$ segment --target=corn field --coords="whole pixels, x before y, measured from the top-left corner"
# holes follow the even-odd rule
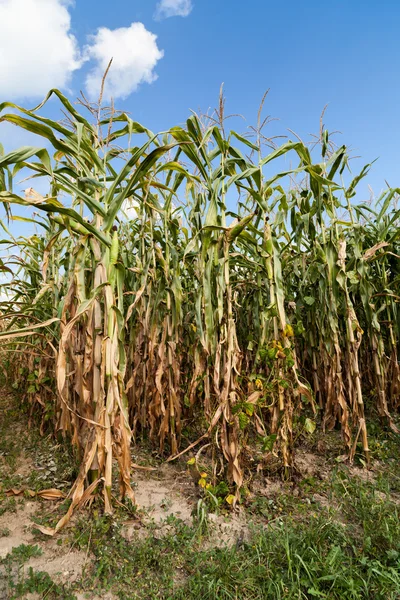
[[[0,104],[0,123],[5,122],[37,135],[43,144],[0,154],[0,198],[5,210],[2,246],[1,350],[6,379],[19,390],[33,426],[74,447],[81,469],[70,493],[71,505],[54,530],[62,528],[74,511],[98,493],[107,512],[113,511],[113,475],[118,472],[120,499],[135,502],[132,480],[131,445],[150,442],[166,460],[193,455],[206,445],[213,464],[213,481],[228,481],[233,505],[239,502],[251,470],[275,465],[288,478],[296,467],[295,442],[300,431],[341,429],[343,452],[351,462],[358,452],[369,464],[368,419],[371,415],[395,431],[400,398],[399,334],[400,330],[400,211],[396,205],[400,190],[388,188],[374,203],[356,201],[356,186],[367,176],[369,167],[351,177],[346,146],[336,147],[323,126],[313,147],[298,140],[279,144],[265,135],[262,113],[250,135],[227,131],[223,97],[213,117],[192,115],[184,125],[156,135],[124,113],[82,101],[75,105],[56,89],[33,111],[8,103]],[[66,118],[61,123],[43,116],[50,96],[59,102]],[[31,221],[35,235],[14,238],[10,221]],[[13,190],[22,178],[29,178],[30,187],[20,194]],[[35,191],[35,181],[48,188],[47,195]]]

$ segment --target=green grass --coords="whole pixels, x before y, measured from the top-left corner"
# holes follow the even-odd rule
[[[324,516],[311,518],[307,526],[301,523],[284,524],[261,533],[239,551],[235,548],[215,550],[192,555],[188,562],[189,576],[184,587],[174,598],[179,599],[188,598],[210,600],[216,598],[223,600],[232,598],[255,599],[295,599],[299,598],[376,599],[388,600],[400,597],[400,565],[395,555],[386,554],[380,561],[357,549],[342,525],[329,520]]]
[[[10,600],[14,600],[26,598],[27,593],[36,593],[47,600],[76,600],[76,596],[70,591],[70,586],[66,585],[59,585],[52,580],[48,573],[40,571],[35,571],[30,567],[25,571],[24,566],[31,558],[41,556],[42,552],[41,548],[37,545],[28,545],[22,544],[14,549],[2,560],[0,560],[0,597]]]
[[[111,589],[116,590],[120,599],[137,598],[173,598],[176,574],[180,567],[184,565],[192,545],[195,541],[196,531],[179,520],[171,517],[167,520],[172,531],[163,537],[158,537],[156,527],[150,528],[147,537],[141,540],[127,541],[121,534],[120,524],[107,517],[99,517],[88,526],[88,519],[82,519],[75,532],[77,546],[84,550],[89,547],[95,559],[92,566],[84,576],[84,588],[98,594],[103,590]]]
[[[25,598],[27,593],[35,593],[39,594],[41,598],[48,600],[76,600],[76,596],[70,591],[68,585],[60,585],[54,582],[48,574],[48,573],[40,571],[36,572],[31,567],[28,571],[28,575],[24,577],[24,579],[13,586],[11,600]]]
[[[400,524],[396,505],[387,498],[377,498],[373,485],[348,477],[345,472],[339,471],[330,484],[330,493],[338,512],[311,505],[295,498],[290,505],[292,516],[282,514],[277,504],[267,504],[268,518],[264,527],[255,526],[249,541],[224,548],[211,547],[206,533],[200,537],[197,525],[189,527],[176,519],[169,519],[168,531],[163,536],[155,529],[149,531],[148,537],[127,542],[122,536],[120,525],[109,518],[100,517],[89,523],[84,518],[75,531],[77,545],[84,551],[89,547],[95,561],[85,574],[83,588],[101,595],[102,590],[111,588],[120,600],[153,600],[160,598],[167,600],[286,600],[322,598],[333,600],[395,600],[400,598]],[[260,503],[253,507],[253,515],[265,517],[266,508]]]
[[[367,482],[356,476],[355,471],[335,461],[335,454],[329,446],[326,450],[325,464],[332,467],[324,479],[310,474],[294,482],[286,482],[267,498],[258,493],[244,503],[248,521],[253,521],[248,538],[229,547],[218,548],[213,546],[218,536],[213,523],[206,521],[209,507],[203,498],[195,508],[191,526],[172,516],[167,518],[162,527],[152,525],[128,542],[122,535],[127,512],[121,509],[114,518],[102,516],[100,504],[94,503],[90,512],[86,509],[75,524],[68,528],[58,543],[87,553],[88,559],[81,579],[73,584],[63,584],[53,581],[48,573],[26,568],[29,558],[40,555],[40,546],[48,541],[39,533],[36,546],[21,545],[0,562],[0,599],[4,591],[10,599],[24,599],[30,592],[48,600],[74,600],[78,592],[101,597],[109,590],[120,600],[312,600],[400,600],[400,526],[398,498],[400,482],[396,459],[399,451],[399,439],[389,433],[386,438],[381,434],[372,445],[376,452],[374,473]],[[49,455],[62,469],[61,458],[45,439],[36,444],[30,433],[23,451],[32,458],[38,453],[46,464]],[[58,505],[57,511],[38,502],[39,513],[33,520],[50,525],[65,508],[65,504]],[[25,500],[3,497],[0,507],[2,514],[15,510]],[[13,465],[7,461],[2,473],[10,473]],[[5,526],[0,535],[10,534]]]
[[[289,600],[321,598],[336,600],[395,600],[400,598],[400,527],[396,508],[388,501],[374,502],[373,492],[364,484],[358,485],[347,478],[334,483],[346,520],[344,524],[327,515],[325,511],[312,515],[306,520],[293,518],[253,531],[249,541],[232,547],[204,549],[204,539],[198,536],[195,528],[189,527],[176,519],[169,519],[168,532],[162,536],[154,529],[149,531],[148,537],[129,542],[122,537],[120,525],[110,518],[99,517],[90,521],[83,519],[74,530],[75,544],[82,549],[90,548],[94,561],[77,586],[92,595],[101,595],[111,589],[119,600],[234,600]],[[28,574],[11,581],[12,598],[23,598],[27,592],[41,593],[47,598],[74,599],[74,592],[72,588],[55,584],[47,574],[29,570]],[[39,552],[38,546],[20,546],[5,561],[11,573],[12,565],[24,563]],[[354,484],[359,490],[358,495],[346,496]],[[343,483],[347,492],[342,493]]]

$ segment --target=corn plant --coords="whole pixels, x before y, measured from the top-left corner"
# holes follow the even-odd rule
[[[0,267],[9,276],[8,297],[1,304],[1,336],[10,379],[27,379],[25,394],[32,422],[38,419],[41,432],[51,428],[60,439],[70,439],[80,459],[80,473],[71,491],[71,506],[54,530],[60,530],[74,511],[101,490],[106,512],[112,512],[113,466],[118,463],[120,497],[135,502],[131,481],[131,443],[147,436],[170,461],[207,442],[213,463],[212,485],[225,478],[229,485],[228,503],[239,503],[249,468],[254,460],[263,468],[276,461],[287,477],[295,467],[295,430],[303,420],[311,433],[319,422],[324,431],[340,426],[348,459],[353,460],[360,446],[368,464],[367,412],[374,410],[394,430],[400,390],[399,347],[399,212],[396,207],[397,189],[388,190],[373,207],[353,201],[357,184],[368,173],[368,167],[346,185],[342,182],[349,163],[345,146],[334,148],[322,127],[319,145],[313,150],[300,141],[288,141],[279,146],[263,135],[260,114],[254,139],[226,129],[223,97],[213,118],[192,115],[185,125],[157,135],[112,107],[105,109],[81,99],[81,113],[61,93],[54,89],[40,106],[31,111],[7,102],[0,105],[0,119],[42,136],[47,145],[20,149],[0,156],[0,196],[8,219],[30,219],[39,230],[33,237],[15,239],[4,222],[8,252]],[[22,195],[14,191],[14,179],[22,172],[47,181],[49,193],[41,196],[32,186]],[[67,117],[62,124],[42,116],[48,98],[56,95]],[[294,168],[280,170],[281,158],[287,155],[298,162]],[[17,205],[34,210],[32,217],[15,215]]]

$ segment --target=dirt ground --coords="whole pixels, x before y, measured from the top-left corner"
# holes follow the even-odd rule
[[[36,547],[41,554],[29,557],[19,567],[19,577],[32,571],[47,573],[55,585],[70,585],[85,580],[85,575],[93,566],[95,560],[92,554],[90,535],[85,549],[71,533],[78,522],[86,521],[89,528],[92,516],[89,510],[76,514],[66,528],[57,536],[49,537],[39,534],[35,524],[53,522],[65,511],[59,501],[44,500],[38,497],[30,497],[27,490],[37,491],[52,488],[67,492],[71,481],[70,466],[64,467],[62,449],[49,437],[40,439],[34,429],[29,430],[26,416],[19,412],[9,391],[1,390],[0,397],[0,560],[5,560],[23,546]],[[261,506],[271,507],[279,517],[284,497],[287,507],[296,500],[304,507],[312,506],[314,510],[333,510],[338,521],[342,519],[339,506],[326,491],[326,483],[339,462],[328,455],[325,448],[320,452],[305,447],[297,450],[296,462],[299,474],[295,482],[284,482],[277,476],[259,474],[252,482],[248,492],[248,501],[236,511],[221,510],[207,513],[208,534],[203,543],[203,548],[232,546],[240,544],[248,538],[254,524],[261,525],[271,521]],[[130,544],[150,536],[161,538],[172,531],[176,520],[191,527],[203,493],[191,478],[185,457],[183,461],[171,463],[152,461],[151,465],[134,471],[133,477],[138,509],[133,515],[119,513],[120,534]],[[362,482],[374,483],[383,466],[377,459],[371,471],[359,466],[346,467],[348,475]],[[111,600],[116,597],[109,590],[100,596],[82,586],[74,589],[77,600],[85,598]],[[10,598],[4,569],[0,567],[0,599]],[[33,600],[50,596],[36,592],[26,592],[24,598]],[[392,501],[400,504],[400,495],[393,493]],[[16,496],[11,490],[25,492]],[[377,498],[383,493],[376,490]],[[70,598],[62,595],[50,597]]]

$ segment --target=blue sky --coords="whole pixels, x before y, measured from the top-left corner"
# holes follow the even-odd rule
[[[342,131],[337,141],[352,146],[353,154],[363,156],[352,163],[355,171],[367,162],[379,158],[361,189],[360,201],[369,197],[367,182],[377,195],[385,186],[385,179],[393,186],[400,185],[398,173],[399,155],[399,45],[400,5],[398,1],[352,0],[323,3],[314,0],[277,2],[250,0],[245,3],[238,0],[160,0],[170,7],[161,11],[155,0],[78,0],[74,3],[63,0],[0,0],[0,100],[10,99],[32,107],[42,98],[44,90],[53,85],[62,87],[72,97],[76,97],[80,89],[89,89],[88,72],[95,85],[104,62],[116,45],[125,48],[116,64],[115,81],[110,83],[109,92],[118,96],[118,87],[125,92],[116,101],[117,107],[130,112],[132,117],[156,131],[184,122],[190,111],[217,106],[220,83],[224,82],[228,113],[241,113],[247,120],[232,120],[232,127],[243,131],[255,121],[258,105],[264,91],[271,88],[264,111],[280,120],[270,126],[271,135],[279,133],[291,137],[288,127],[304,138],[318,130],[320,114],[325,104],[330,103],[324,120],[328,129]],[[0,140],[8,148],[27,143],[24,136],[0,125]],[[133,38],[136,44],[136,56],[124,67],[121,62],[130,50]],[[129,73],[141,83],[129,94]],[[7,43],[7,56],[14,56],[10,66],[1,51]]]

